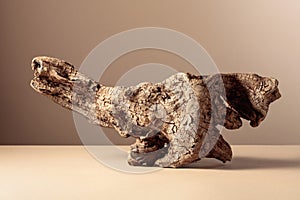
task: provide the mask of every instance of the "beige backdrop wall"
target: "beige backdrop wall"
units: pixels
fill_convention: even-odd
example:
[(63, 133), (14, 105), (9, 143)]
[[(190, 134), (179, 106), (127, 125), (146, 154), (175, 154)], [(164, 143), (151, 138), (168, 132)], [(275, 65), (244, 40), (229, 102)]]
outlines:
[[(300, 136), (298, 127), (299, 119), (298, 115), (300, 98), (299, 88), (300, 46), (300, 1), (294, 0), (233, 0), (221, 1), (217, 0), (203, 1), (198, 0), (190, 1), (169, 0), (161, 1), (131, 1), (127, 0), (111, 1), (72, 1), (50, 0), (46, 1), (34, 0), (21, 1), (17, 0), (1, 0), (0, 5), (0, 14), (1, 28), (0, 37), (1, 51), (0, 55), (1, 73), (0, 85), (1, 91), (1, 123), (0, 144), (80, 144), (80, 140), (75, 129), (71, 113), (34, 92), (29, 86), (29, 82), (32, 76), (30, 65), (31, 59), (38, 55), (48, 55), (62, 58), (69, 61), (78, 66), (95, 46), (108, 37), (119, 32), (133, 28), (150, 26), (170, 28), (185, 33), (203, 45), (212, 57), (222, 72), (255, 72), (262, 75), (277, 77), (280, 81), (280, 89), (283, 97), (272, 105), (268, 117), (260, 127), (253, 129), (247, 123), (238, 131), (223, 131), (227, 139), (234, 144), (300, 144)], [(175, 67), (183, 67), (190, 65), (182, 59), (169, 53), (152, 50), (145, 50), (131, 53), (122, 57), (113, 63), (111, 67), (117, 72), (125, 66), (134, 66), (150, 62), (156, 62)], [(112, 140), (118, 144), (130, 141), (113, 135)], [(110, 77), (100, 80), (105, 84), (113, 84), (115, 80)], [(109, 134), (115, 134), (111, 130)]]

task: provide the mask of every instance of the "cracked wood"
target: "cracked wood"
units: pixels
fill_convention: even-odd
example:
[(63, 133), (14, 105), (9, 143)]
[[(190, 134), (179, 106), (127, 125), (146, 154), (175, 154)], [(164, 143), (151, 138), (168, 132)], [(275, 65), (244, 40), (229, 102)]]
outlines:
[(132, 165), (145, 166), (180, 167), (206, 157), (218, 159), (223, 162), (230, 161), (232, 157), (232, 151), (230, 146), (224, 139), (220, 133), (219, 126), (223, 126), (228, 129), (239, 129), (242, 125), (242, 118), (250, 121), (250, 126), (257, 127), (265, 118), (271, 103), (280, 97), (277, 80), (273, 78), (263, 77), (256, 74), (238, 73), (198, 76), (187, 73), (178, 73), (159, 83), (143, 83), (130, 87), (107, 87), (78, 72), (72, 64), (56, 58), (42, 56), (32, 59), (32, 69), (35, 75), (30, 84), (34, 90), (48, 97), (61, 106), (75, 111), (83, 115), (92, 123), (102, 126), (116, 129), (122, 137), (133, 137), (137, 140), (131, 147), (128, 159), (128, 163)]

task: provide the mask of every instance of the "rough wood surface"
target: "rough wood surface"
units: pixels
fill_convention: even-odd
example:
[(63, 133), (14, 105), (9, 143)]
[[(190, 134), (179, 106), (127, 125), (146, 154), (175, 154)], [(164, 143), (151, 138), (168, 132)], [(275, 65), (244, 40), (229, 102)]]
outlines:
[(115, 128), (122, 137), (136, 137), (136, 142), (132, 145), (128, 160), (129, 164), (143, 166), (180, 167), (205, 157), (215, 158), (223, 162), (230, 161), (232, 157), (232, 152), (230, 146), (224, 139), (220, 133), (219, 126), (223, 126), (228, 129), (238, 129), (242, 124), (241, 118), (249, 120), (251, 126), (256, 127), (264, 120), (268, 111), (269, 104), (279, 98), (278, 81), (273, 78), (264, 77), (254, 74), (238, 73), (203, 76), (197, 76), (186, 73), (178, 73), (159, 83), (143, 83), (130, 87), (110, 87), (104, 86), (77, 71), (72, 64), (59, 59), (48, 57), (35, 57), (32, 62), (32, 68), (34, 72), (34, 77), (31, 82), (31, 86), (38, 92), (48, 97), (63, 107), (73, 110), (83, 115), (92, 123), (105, 127)]

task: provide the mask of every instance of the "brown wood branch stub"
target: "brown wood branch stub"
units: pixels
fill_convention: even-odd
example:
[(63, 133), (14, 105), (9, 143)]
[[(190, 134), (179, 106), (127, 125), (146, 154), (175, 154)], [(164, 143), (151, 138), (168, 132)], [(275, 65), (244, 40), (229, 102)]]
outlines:
[(230, 161), (232, 157), (232, 150), (220, 133), (219, 126), (223, 126), (228, 129), (239, 129), (242, 125), (242, 118), (250, 121), (250, 126), (257, 127), (265, 118), (271, 103), (280, 97), (277, 80), (273, 78), (263, 77), (256, 74), (238, 73), (197, 76), (186, 73), (178, 73), (159, 83), (143, 83), (129, 87), (107, 87), (78, 72), (73, 65), (60, 59), (42, 56), (33, 59), (32, 66), (34, 77), (31, 82), (31, 86), (38, 92), (48, 97), (61, 106), (75, 111), (83, 115), (91, 122), (100, 126), (114, 128), (123, 137), (136, 137), (136, 142), (131, 145), (128, 161), (130, 165), (145, 166), (176, 167), (184, 166), (204, 157), (214, 158), (223, 162)]

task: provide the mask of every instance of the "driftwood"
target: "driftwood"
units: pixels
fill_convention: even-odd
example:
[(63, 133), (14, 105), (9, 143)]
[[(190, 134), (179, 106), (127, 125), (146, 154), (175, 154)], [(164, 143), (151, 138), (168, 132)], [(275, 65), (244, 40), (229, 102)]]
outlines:
[(129, 164), (141, 166), (178, 167), (191, 163), (204, 157), (215, 158), (223, 162), (230, 161), (232, 157), (231, 147), (224, 139), (220, 133), (219, 126), (223, 126), (228, 129), (238, 129), (242, 124), (241, 118), (249, 120), (251, 126), (256, 127), (264, 120), (268, 111), (269, 104), (279, 98), (278, 81), (273, 78), (262, 77), (255, 74), (238, 73), (203, 76), (197, 76), (186, 73), (178, 73), (159, 83), (142, 83), (136, 86), (128, 87), (110, 87), (104, 86), (77, 71), (72, 64), (59, 59), (47, 57), (35, 57), (32, 62), (32, 67), (34, 75), (31, 85), (36, 91), (48, 97), (61, 106), (75, 111), (83, 115), (92, 123), (105, 127), (115, 128), (122, 137), (133, 137), (137, 140), (131, 147), (128, 160)]

